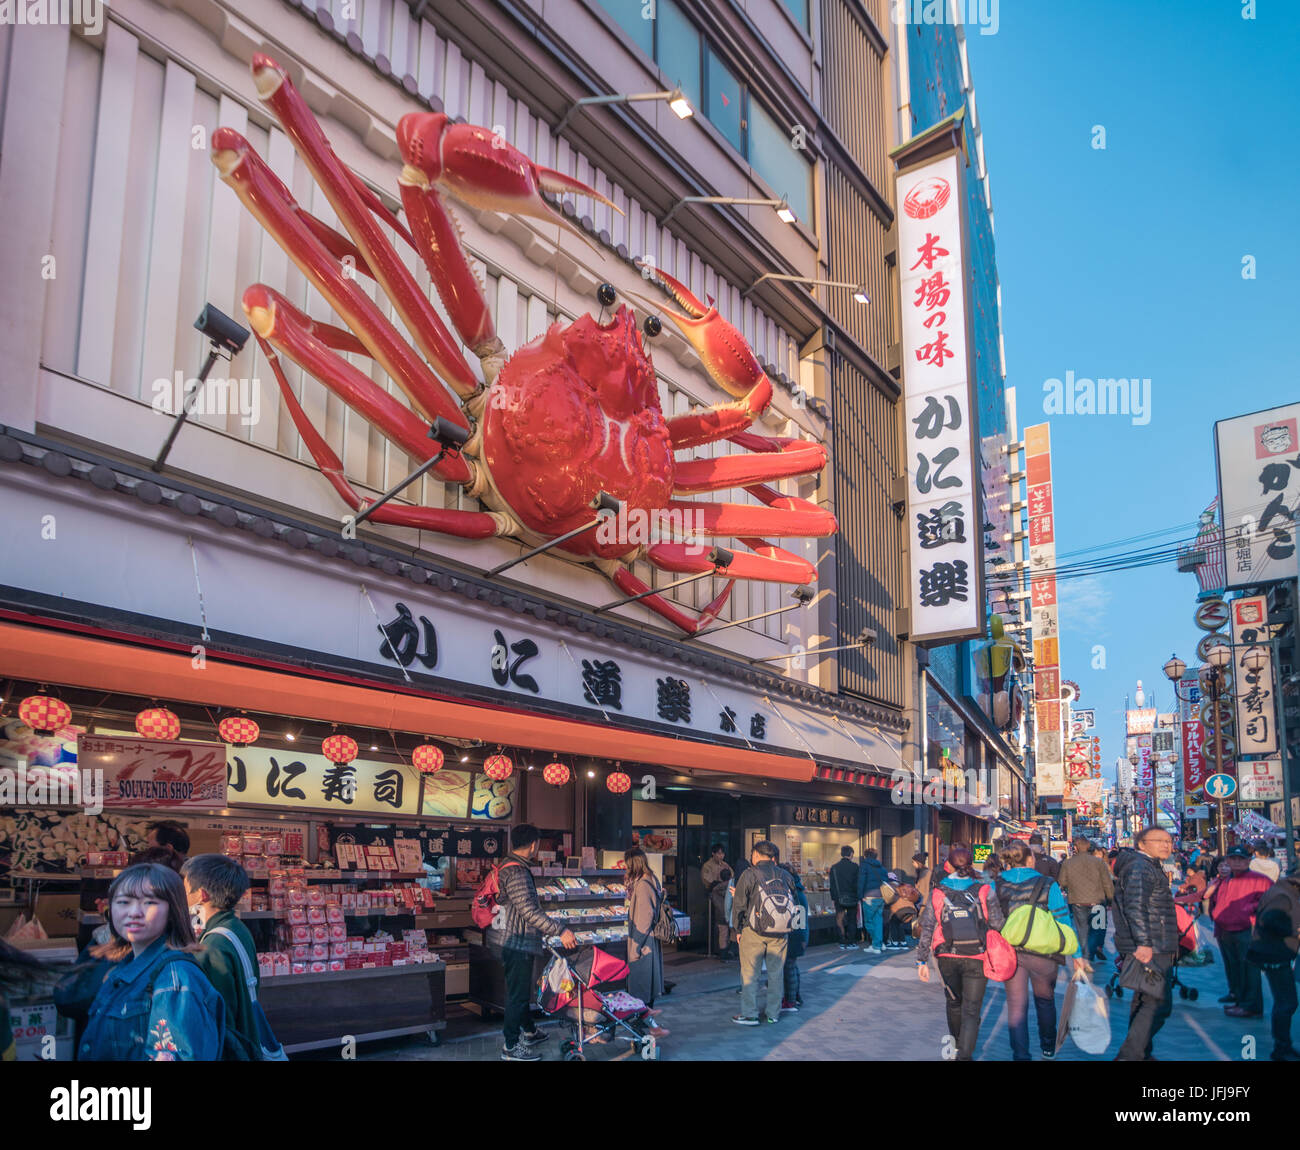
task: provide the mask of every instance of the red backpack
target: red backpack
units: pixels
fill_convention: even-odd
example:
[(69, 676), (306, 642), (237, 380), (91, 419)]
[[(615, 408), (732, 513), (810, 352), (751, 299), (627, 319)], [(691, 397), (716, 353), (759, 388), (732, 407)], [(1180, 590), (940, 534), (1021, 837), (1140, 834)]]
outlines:
[[(472, 897), (470, 910), (473, 922), (479, 929), (486, 931), (494, 925), (496, 918), (496, 909), (500, 902), (499, 870), (511, 860), (504, 860), (492, 867), (482, 881)], [(513, 865), (523, 865), (516, 861)]]

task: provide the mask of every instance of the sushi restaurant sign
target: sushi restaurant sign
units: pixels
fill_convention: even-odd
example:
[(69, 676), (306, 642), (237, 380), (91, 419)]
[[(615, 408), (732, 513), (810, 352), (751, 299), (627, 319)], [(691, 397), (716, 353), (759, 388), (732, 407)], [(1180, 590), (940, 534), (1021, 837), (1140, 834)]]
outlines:
[(334, 764), (322, 755), (249, 746), (229, 749), (225, 764), (228, 801), (231, 806), (255, 805), (307, 811), (312, 810), (348, 813), (420, 815), (420, 772), (405, 764), (369, 761), (359, 758), (348, 764)]

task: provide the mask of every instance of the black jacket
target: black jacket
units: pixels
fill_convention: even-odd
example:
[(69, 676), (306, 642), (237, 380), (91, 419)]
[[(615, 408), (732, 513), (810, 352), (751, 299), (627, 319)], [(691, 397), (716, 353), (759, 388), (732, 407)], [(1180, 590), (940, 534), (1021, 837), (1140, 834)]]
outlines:
[(1168, 878), (1159, 863), (1136, 849), (1124, 848), (1116, 857), (1113, 874), (1115, 891), (1114, 913), (1115, 921), (1115, 946), (1121, 954), (1132, 954), (1139, 946), (1148, 946), (1157, 954), (1175, 956), (1178, 950), (1178, 931), (1173, 898)]
[(836, 906), (857, 906), (858, 865), (850, 858), (842, 858), (829, 870), (829, 883), (831, 897)]

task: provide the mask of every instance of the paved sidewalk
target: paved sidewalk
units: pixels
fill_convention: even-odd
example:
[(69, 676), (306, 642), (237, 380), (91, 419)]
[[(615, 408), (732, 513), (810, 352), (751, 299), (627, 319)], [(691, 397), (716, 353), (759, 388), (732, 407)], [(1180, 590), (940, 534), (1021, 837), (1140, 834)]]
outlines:
[[(661, 1060), (866, 1060), (941, 1061), (946, 1030), (942, 984), (935, 980), (927, 985), (917, 980), (913, 950), (872, 955), (828, 945), (813, 948), (800, 961), (804, 1007), (800, 1013), (783, 1015), (778, 1024), (743, 1028), (730, 1022), (739, 1005), (739, 966), (690, 955), (675, 956), (666, 966), (666, 978), (677, 983), (672, 994), (661, 1000), (661, 1023), (672, 1032), (660, 1045)], [(1199, 990), (1197, 1002), (1175, 996), (1173, 1014), (1155, 1040), (1155, 1055), (1163, 1061), (1238, 1061), (1252, 1057), (1266, 1062), (1272, 1047), (1268, 1015), (1272, 1000), (1265, 989), (1265, 1017), (1252, 1020), (1228, 1019), (1216, 999), (1225, 992), (1223, 967), (1208, 931), (1202, 926), (1203, 944), (1216, 954), (1213, 965), (1180, 969), (1180, 981)], [(501, 1043), (499, 1023), (472, 1021), (475, 1032), (431, 1047), (422, 1039), (369, 1044), (358, 1053), (360, 1058), (432, 1061), (498, 1059)], [(986, 995), (976, 1058), (1003, 1062), (1011, 1058), (1003, 988), (992, 982)], [(1130, 999), (1127, 992), (1123, 1000), (1111, 999), (1112, 1040), (1105, 1055), (1085, 1055), (1067, 1040), (1057, 1061), (1105, 1061), (1113, 1058), (1125, 1036)], [(543, 1026), (553, 1037), (541, 1048), (546, 1059), (555, 1060), (568, 1028), (550, 1021)], [(591, 1060), (632, 1058), (627, 1042), (589, 1048)], [(1114, 970), (1112, 960), (1098, 966), (1093, 981), (1102, 986)], [(1030, 1006), (1031, 1049), (1037, 1050), (1036, 1026)], [(1058, 1007), (1066, 985), (1064, 972), (1057, 982)]]

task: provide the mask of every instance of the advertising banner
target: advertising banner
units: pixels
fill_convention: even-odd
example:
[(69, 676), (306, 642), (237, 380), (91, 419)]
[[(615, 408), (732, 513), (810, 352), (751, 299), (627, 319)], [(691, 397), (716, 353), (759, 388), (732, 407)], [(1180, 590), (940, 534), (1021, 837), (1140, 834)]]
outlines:
[(81, 734), (78, 738), (78, 764), (83, 769), (103, 770), (104, 806), (108, 808), (140, 808), (177, 810), (222, 808), (227, 804), (225, 744), (178, 742), (137, 738)]
[[(1277, 734), (1275, 728), (1274, 673), (1271, 650), (1268, 645), (1267, 600), (1263, 595), (1238, 599), (1231, 603), (1231, 620), (1236, 670), (1236, 727), (1239, 754), (1271, 754), (1278, 750)], [(1258, 670), (1251, 670), (1246, 664), (1258, 658), (1260, 652), (1266, 657)]]

